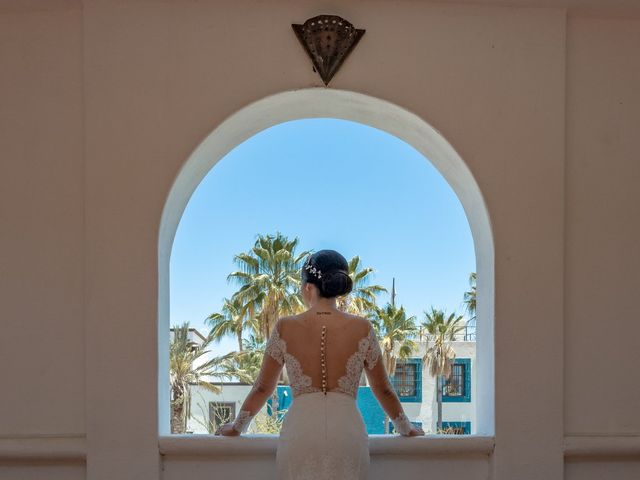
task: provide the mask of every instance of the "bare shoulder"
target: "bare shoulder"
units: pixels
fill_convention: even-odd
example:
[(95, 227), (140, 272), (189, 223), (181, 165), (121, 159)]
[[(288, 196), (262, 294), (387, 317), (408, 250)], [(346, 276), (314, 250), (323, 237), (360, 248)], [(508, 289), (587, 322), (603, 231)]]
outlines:
[(362, 328), (368, 330), (371, 324), (371, 322), (368, 318), (361, 316), (353, 314), (348, 313), (344, 312), (345, 316), (350, 320), (348, 321), (353, 322), (354, 325), (358, 325)]
[(296, 319), (293, 317), (297, 317), (297, 315), (291, 315), (289, 316), (285, 316), (279, 317), (277, 321), (276, 320), (276, 325), (280, 328), (284, 325), (286, 325), (290, 323)]
[(280, 319), (277, 321), (282, 323), (280, 324), (286, 324), (291, 323), (298, 322), (303, 319), (303, 314), (301, 313), (302, 314), (298, 314), (283, 316), (278, 318)]
[(305, 316), (303, 311), (303, 313), (290, 315), (279, 317), (278, 322), (277, 320), (278, 327), (281, 332), (283, 327), (286, 329), (290, 327), (287, 326), (300, 325), (304, 325)]
[(345, 316), (346, 316), (351, 319), (362, 324), (369, 324), (370, 320), (367, 318), (362, 316), (344, 312)]
[[(279, 327), (298, 324), (300, 326), (308, 326), (311, 320), (314, 324), (316, 320), (309, 316), (309, 312), (302, 312), (302, 313), (280, 317), (278, 321)], [(351, 327), (357, 330), (361, 330), (365, 332), (370, 328), (371, 322), (368, 318), (346, 312), (341, 312), (342, 321), (346, 320)]]

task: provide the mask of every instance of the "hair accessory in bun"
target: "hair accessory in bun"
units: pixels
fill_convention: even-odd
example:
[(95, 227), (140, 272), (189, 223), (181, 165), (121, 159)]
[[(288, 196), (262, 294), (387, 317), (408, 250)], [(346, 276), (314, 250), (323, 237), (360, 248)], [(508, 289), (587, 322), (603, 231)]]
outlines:
[(314, 274), (317, 278), (322, 278), (321, 274), (321, 270), (311, 265), (310, 260), (304, 268)]

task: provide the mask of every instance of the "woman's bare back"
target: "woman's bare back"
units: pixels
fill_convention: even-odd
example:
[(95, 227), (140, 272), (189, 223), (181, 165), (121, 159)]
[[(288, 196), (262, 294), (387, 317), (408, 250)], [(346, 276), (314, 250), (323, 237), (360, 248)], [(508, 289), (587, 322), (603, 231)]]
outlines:
[(313, 309), (300, 314), (280, 319), (275, 326), (266, 348), (266, 352), (278, 361), (285, 364), (294, 397), (306, 393), (322, 391), (340, 392), (356, 397), (364, 365), (371, 370), (379, 360), (381, 353), (375, 333), (369, 320), (365, 318), (338, 311), (325, 312)]

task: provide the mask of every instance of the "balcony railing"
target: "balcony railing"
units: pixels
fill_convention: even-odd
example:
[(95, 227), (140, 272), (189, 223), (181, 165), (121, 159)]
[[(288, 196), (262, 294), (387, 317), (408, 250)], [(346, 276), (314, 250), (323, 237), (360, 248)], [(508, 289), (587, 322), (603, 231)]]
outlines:
[[(476, 325), (465, 325), (463, 329), (454, 336), (453, 341), (461, 341), (476, 342)], [(423, 336), (423, 340), (426, 339), (430, 339), (432, 335), (428, 335)]]
[(456, 335), (455, 338), (456, 341), (469, 341), (471, 342), (476, 341), (476, 325), (466, 325), (463, 330)]

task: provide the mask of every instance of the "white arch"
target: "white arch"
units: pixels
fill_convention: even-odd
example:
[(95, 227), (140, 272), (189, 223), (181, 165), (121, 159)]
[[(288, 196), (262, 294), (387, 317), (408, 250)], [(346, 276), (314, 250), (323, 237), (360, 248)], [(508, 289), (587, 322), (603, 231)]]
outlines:
[(159, 400), (159, 435), (169, 434), (168, 370), (169, 318), (169, 261), (174, 237), (181, 217), (191, 196), (201, 181), (220, 159), (236, 146), (262, 130), (287, 121), (306, 118), (336, 118), (362, 123), (387, 132), (407, 142), (431, 161), (451, 186), (459, 198), (469, 221), (474, 243), (477, 266), (477, 380), (477, 434), (494, 435), (494, 246), (490, 217), (482, 194), (473, 176), (464, 161), (442, 135), (418, 116), (396, 105), (377, 98), (354, 92), (322, 88), (309, 88), (272, 95), (243, 108), (224, 121), (197, 147), (182, 167), (171, 189), (162, 213), (159, 234), (158, 255), (159, 269), (158, 326), (159, 356), (158, 360)]

